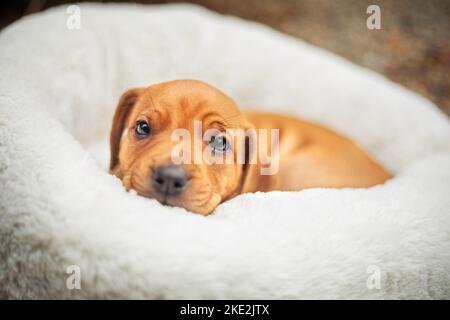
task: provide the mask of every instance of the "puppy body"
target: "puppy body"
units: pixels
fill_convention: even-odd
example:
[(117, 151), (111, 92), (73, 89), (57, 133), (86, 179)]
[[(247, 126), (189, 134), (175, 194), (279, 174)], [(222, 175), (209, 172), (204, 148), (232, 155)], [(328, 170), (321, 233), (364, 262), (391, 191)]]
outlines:
[(381, 183), (390, 178), (390, 174), (357, 145), (349, 139), (318, 124), (287, 116), (272, 113), (246, 112), (246, 117), (256, 128), (271, 129), (279, 129), (279, 153), (279, 170), (277, 174), (268, 176), (262, 176), (256, 172), (252, 174), (252, 178), (248, 180), (244, 192), (267, 191), (279, 190), (284, 191), (292, 191), (316, 187), (369, 187)]
[[(164, 204), (183, 207), (191, 211), (202, 214), (209, 214), (222, 202), (239, 194), (249, 192), (278, 190), (291, 191), (315, 187), (369, 187), (383, 182), (390, 177), (388, 172), (352, 141), (330, 130), (316, 124), (291, 117), (267, 113), (251, 112), (243, 113), (233, 101), (219, 90), (202, 82), (193, 80), (177, 80), (143, 88), (131, 89), (124, 94), (119, 102), (114, 116), (110, 139), (111, 149), (110, 172), (121, 179), (126, 189), (134, 189), (141, 195), (156, 199)], [(214, 129), (220, 132), (230, 129), (255, 129), (259, 135), (259, 129), (279, 129), (279, 163), (277, 173), (269, 175), (260, 175), (261, 163), (239, 163), (209, 164), (192, 162), (174, 165), (170, 155), (176, 143), (172, 140), (174, 130), (183, 129), (195, 136), (195, 121), (200, 122), (204, 130)], [(204, 140), (201, 146), (206, 149), (213, 147)], [(234, 150), (235, 161), (239, 151)]]

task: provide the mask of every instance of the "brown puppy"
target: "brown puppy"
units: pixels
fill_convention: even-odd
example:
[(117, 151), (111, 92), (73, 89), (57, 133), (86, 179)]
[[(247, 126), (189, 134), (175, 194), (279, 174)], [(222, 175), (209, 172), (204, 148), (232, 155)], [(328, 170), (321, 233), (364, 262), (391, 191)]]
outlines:
[[(239, 194), (248, 192), (282, 190), (291, 191), (315, 187), (367, 187), (382, 183), (391, 176), (387, 171), (350, 140), (330, 130), (312, 123), (289, 117), (273, 114), (253, 112), (243, 113), (230, 98), (215, 88), (199, 81), (189, 80), (179, 80), (159, 84), (144, 88), (132, 89), (123, 94), (115, 112), (110, 139), (111, 152), (110, 172), (120, 178), (127, 190), (134, 189), (141, 195), (156, 199), (164, 204), (182, 207), (194, 212), (206, 215), (210, 213), (222, 202)], [(203, 131), (214, 129), (216, 134), (205, 139), (199, 138), (200, 148), (195, 151), (195, 141), (188, 148), (190, 152), (182, 163), (174, 164), (173, 151), (179, 143), (172, 134), (181, 128), (195, 138), (198, 134), (195, 120), (200, 122)], [(256, 137), (270, 145), (266, 153), (271, 155), (263, 165), (256, 154), (260, 152), (261, 146), (251, 147), (249, 136), (232, 140), (224, 132), (228, 129), (238, 129), (249, 130), (255, 129)], [(194, 161), (199, 149), (213, 155), (230, 155), (231, 162)], [(277, 137), (268, 135), (263, 137), (260, 130), (280, 129), (277, 147), (270, 144)], [(245, 153), (238, 150), (242, 145), (233, 141), (245, 141)], [(272, 165), (272, 172), (263, 174), (261, 169)]]

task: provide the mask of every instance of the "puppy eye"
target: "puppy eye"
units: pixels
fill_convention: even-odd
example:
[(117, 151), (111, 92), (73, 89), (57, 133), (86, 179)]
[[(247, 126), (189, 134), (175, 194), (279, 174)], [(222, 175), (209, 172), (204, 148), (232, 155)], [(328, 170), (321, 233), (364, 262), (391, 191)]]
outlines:
[(215, 136), (211, 137), (211, 139), (209, 143), (210, 147), (215, 151), (220, 152), (224, 152), (229, 149), (230, 149), (230, 145), (225, 136), (219, 135), (217, 136)]
[(144, 138), (148, 136), (151, 132), (151, 129), (149, 125), (146, 121), (142, 120), (136, 122), (135, 133), (138, 138)]

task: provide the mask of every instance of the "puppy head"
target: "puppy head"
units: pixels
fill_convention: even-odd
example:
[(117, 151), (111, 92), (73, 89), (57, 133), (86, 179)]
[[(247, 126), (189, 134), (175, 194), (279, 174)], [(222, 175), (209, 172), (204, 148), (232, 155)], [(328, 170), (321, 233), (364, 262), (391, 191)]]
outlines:
[[(126, 189), (133, 189), (143, 196), (156, 199), (164, 204), (183, 207), (191, 211), (205, 215), (211, 213), (219, 203), (241, 192), (247, 167), (237, 160), (237, 144), (230, 144), (225, 133), (227, 129), (247, 129), (252, 127), (232, 100), (218, 90), (202, 82), (191, 80), (179, 80), (159, 84), (144, 88), (130, 89), (121, 97), (114, 116), (110, 139), (111, 155), (109, 171), (121, 179)], [(173, 151), (180, 142), (173, 139), (173, 133), (180, 129), (191, 136), (189, 161), (173, 163)], [(199, 146), (202, 152), (207, 151), (211, 154), (232, 152), (233, 162), (213, 163), (194, 160)], [(201, 139), (195, 150), (195, 137), (199, 123), (203, 132), (213, 129), (214, 134), (206, 141)]]

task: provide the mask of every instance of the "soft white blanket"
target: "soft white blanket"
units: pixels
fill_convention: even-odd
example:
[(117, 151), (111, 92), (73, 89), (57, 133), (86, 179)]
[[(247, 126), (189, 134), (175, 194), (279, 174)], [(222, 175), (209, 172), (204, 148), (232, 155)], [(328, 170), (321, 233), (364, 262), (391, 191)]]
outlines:
[[(257, 24), (215, 14), (194, 5), (149, 6), (81, 5), (81, 30), (66, 29), (66, 6), (24, 18), (0, 33), (0, 297), (5, 298), (411, 298), (450, 298), (450, 125), (448, 120), (432, 103), (375, 73), (361, 68), (331, 54)], [(314, 189), (298, 192), (276, 192), (243, 195), (223, 204), (209, 218), (191, 214), (182, 209), (165, 207), (156, 202), (124, 191), (119, 180), (106, 172), (107, 138), (113, 110), (120, 94), (127, 88), (178, 78), (201, 79), (222, 89), (242, 105), (294, 114), (317, 121), (341, 131), (356, 140), (397, 175), (384, 185), (368, 189)], [(67, 277), (81, 275), (81, 289), (67, 288)]]

